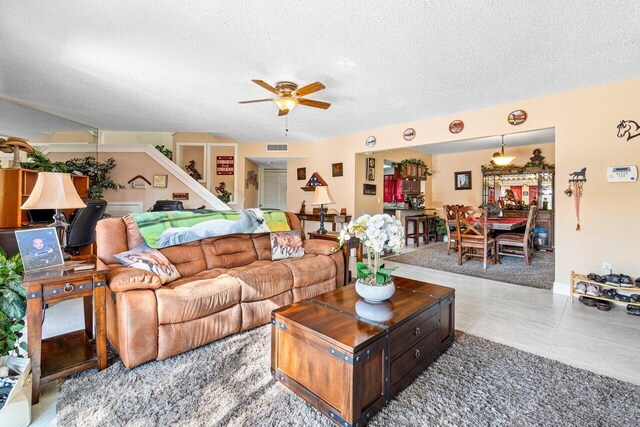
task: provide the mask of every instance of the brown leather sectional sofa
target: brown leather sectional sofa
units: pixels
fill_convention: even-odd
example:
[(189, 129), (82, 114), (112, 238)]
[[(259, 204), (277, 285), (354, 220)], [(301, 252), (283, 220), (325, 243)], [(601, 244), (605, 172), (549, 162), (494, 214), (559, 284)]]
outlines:
[[(118, 352), (125, 366), (131, 368), (151, 360), (162, 360), (235, 333), (270, 322), (270, 314), (273, 309), (344, 286), (344, 259), (342, 253), (329, 254), (335, 243), (322, 240), (308, 240), (304, 241), (305, 255), (300, 258), (272, 261), (269, 234), (231, 235), (207, 239), (160, 250), (177, 268), (182, 277), (163, 286), (154, 274), (137, 269), (122, 267), (112, 255), (137, 247), (143, 241), (132, 219), (126, 217), (101, 220), (97, 226), (97, 255), (109, 268), (107, 296), (107, 337)], [(301, 230), (301, 224), (293, 213), (286, 213), (292, 229)]]

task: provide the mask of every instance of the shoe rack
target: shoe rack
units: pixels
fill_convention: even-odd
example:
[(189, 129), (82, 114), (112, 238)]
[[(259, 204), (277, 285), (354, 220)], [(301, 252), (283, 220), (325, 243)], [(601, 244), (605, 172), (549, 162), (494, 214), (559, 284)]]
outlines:
[[(594, 296), (575, 292), (575, 287), (578, 282), (583, 282), (597, 285), (604, 289), (612, 289), (634, 293), (640, 293), (640, 287), (630, 286), (632, 287), (625, 287), (607, 283), (603, 283), (597, 282), (587, 279), (587, 275), (576, 273), (572, 271), (571, 273), (570, 290), (570, 300), (572, 304), (575, 297), (584, 296), (595, 299), (626, 305), (640, 306), (640, 302), (628, 302), (620, 301), (600, 296)], [(636, 278), (632, 278), (633, 281)]]

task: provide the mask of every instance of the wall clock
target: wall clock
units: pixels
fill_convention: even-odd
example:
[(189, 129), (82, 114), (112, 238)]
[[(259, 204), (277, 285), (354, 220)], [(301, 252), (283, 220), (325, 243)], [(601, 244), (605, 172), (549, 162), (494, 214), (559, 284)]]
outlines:
[(459, 120), (455, 120), (450, 123), (449, 127), (449, 131), (454, 134), (458, 134), (459, 133), (464, 129), (464, 125), (463, 121)]
[(366, 139), (365, 143), (367, 147), (371, 148), (375, 145), (377, 141), (375, 136), (370, 136)]
[(403, 134), (403, 138), (408, 141), (409, 141), (415, 138), (416, 133), (414, 129), (413, 128), (409, 128), (405, 130)]
[(512, 125), (518, 125), (524, 123), (527, 119), (527, 115), (526, 111), (522, 110), (513, 110), (508, 116), (508, 122)]

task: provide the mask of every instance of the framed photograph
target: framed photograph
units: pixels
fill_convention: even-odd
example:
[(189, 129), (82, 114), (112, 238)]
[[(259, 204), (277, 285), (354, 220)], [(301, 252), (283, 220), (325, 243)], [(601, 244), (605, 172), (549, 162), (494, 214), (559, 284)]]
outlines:
[(471, 171), (463, 171), (454, 173), (455, 183), (455, 190), (468, 190), (472, 189), (472, 175)]
[(366, 158), (366, 166), (365, 171), (366, 169), (366, 175), (365, 179), (368, 181), (375, 181), (375, 158)]
[(366, 195), (376, 195), (376, 185), (374, 184), (363, 184), (363, 194)]
[(153, 178), (153, 182), (152, 186), (155, 188), (167, 188), (168, 176), (169, 175), (154, 175)]
[(297, 180), (305, 180), (306, 178), (306, 168), (297, 168)]
[(33, 271), (63, 265), (64, 263), (63, 257), (55, 227), (45, 227), (29, 230), (15, 231), (16, 238), (23, 263), (25, 271)]
[(333, 164), (332, 165), (332, 176), (335, 177), (339, 177), (343, 176), (343, 163), (335, 163)]

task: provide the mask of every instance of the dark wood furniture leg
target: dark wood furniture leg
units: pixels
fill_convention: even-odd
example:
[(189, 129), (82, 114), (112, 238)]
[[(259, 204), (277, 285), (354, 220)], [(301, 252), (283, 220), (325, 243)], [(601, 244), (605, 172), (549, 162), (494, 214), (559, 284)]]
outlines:
[(43, 311), (41, 295), (41, 290), (39, 296), (32, 292), (27, 295), (27, 323), (28, 355), (31, 360), (32, 380), (32, 404), (36, 404), (39, 402), (40, 390), (41, 365), (42, 331)]
[(94, 334), (93, 313), (93, 300), (92, 296), (84, 296), (83, 299), (84, 316), (85, 332), (88, 338), (91, 339), (95, 338)]

